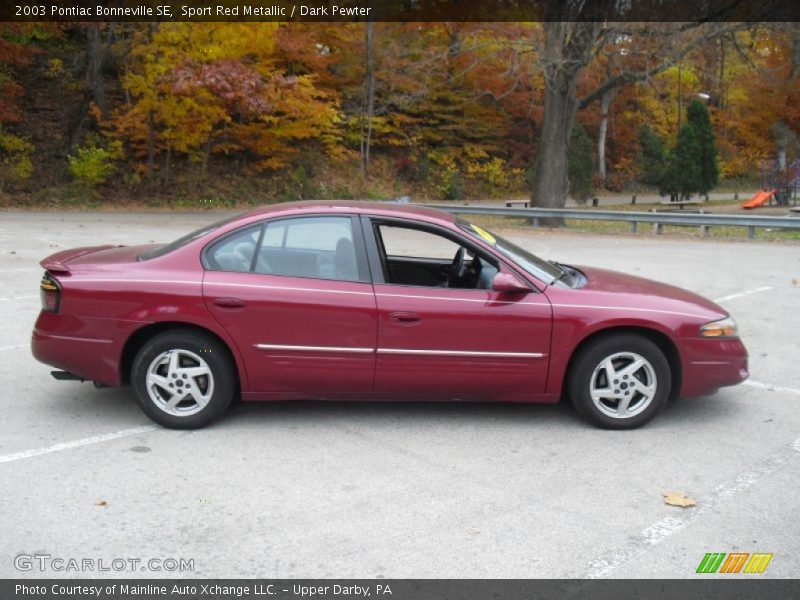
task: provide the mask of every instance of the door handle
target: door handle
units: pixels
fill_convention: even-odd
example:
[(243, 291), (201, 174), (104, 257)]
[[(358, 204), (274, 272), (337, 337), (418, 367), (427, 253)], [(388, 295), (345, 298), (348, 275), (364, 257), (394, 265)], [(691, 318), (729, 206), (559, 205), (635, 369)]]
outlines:
[(415, 313), (409, 312), (394, 312), (389, 315), (390, 322), (401, 325), (416, 325), (421, 322), (421, 318)]
[(232, 309), (242, 308), (245, 306), (245, 302), (243, 300), (236, 298), (232, 298), (225, 297), (221, 298), (216, 298), (212, 301), (215, 305), (221, 308)]

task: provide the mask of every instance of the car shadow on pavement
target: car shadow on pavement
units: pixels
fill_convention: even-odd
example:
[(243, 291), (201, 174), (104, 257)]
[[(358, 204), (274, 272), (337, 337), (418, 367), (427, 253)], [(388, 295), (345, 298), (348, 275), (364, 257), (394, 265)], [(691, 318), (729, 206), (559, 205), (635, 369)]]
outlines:
[[(595, 429), (582, 421), (568, 401), (552, 404), (506, 403), (502, 402), (382, 401), (340, 401), (299, 400), (295, 401), (251, 402), (235, 401), (223, 416), (209, 427), (283, 425), (326, 425), (351, 426), (366, 423), (391, 422), (396, 425), (416, 427), (425, 424), (461, 426), (473, 424), (512, 425), (546, 429), (554, 427), (575, 430), (590, 430)], [(48, 402), (51, 406), (53, 416), (70, 419), (87, 416), (87, 412), (93, 416), (119, 423), (141, 420), (142, 414), (131, 388), (98, 388), (85, 384), (49, 395)], [(738, 405), (724, 390), (710, 396), (670, 401), (664, 409), (646, 428), (671, 427), (702, 422), (725, 422), (736, 417)]]
[(391, 401), (328, 401), (305, 400), (301, 401), (261, 402), (236, 402), (218, 424), (223, 427), (226, 422), (241, 424), (245, 422), (284, 423), (322, 424), (329, 423), (354, 425), (365, 422), (376, 423), (390, 421), (395, 424), (414, 426), (431, 423), (457, 425), (489, 423), (547, 427), (555, 425), (583, 428), (584, 424), (568, 403), (550, 404), (497, 403), (493, 402)]

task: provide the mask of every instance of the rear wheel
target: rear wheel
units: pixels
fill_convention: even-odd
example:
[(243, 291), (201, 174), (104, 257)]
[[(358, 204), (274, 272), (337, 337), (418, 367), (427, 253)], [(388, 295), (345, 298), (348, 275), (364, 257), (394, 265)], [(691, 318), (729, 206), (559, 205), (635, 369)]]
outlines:
[(132, 366), (131, 381), (141, 407), (150, 418), (166, 427), (181, 429), (191, 429), (203, 427), (221, 415), (233, 399), (236, 388), (235, 370), (226, 348), (211, 336), (191, 331), (170, 331), (158, 335), (147, 341), (137, 354)]
[(575, 408), (585, 419), (597, 426), (609, 429), (631, 429), (639, 427), (653, 418), (664, 405), (670, 392), (672, 378), (668, 360), (655, 343), (634, 333), (600, 338), (585, 348), (576, 359), (570, 371), (568, 383), (568, 393)]

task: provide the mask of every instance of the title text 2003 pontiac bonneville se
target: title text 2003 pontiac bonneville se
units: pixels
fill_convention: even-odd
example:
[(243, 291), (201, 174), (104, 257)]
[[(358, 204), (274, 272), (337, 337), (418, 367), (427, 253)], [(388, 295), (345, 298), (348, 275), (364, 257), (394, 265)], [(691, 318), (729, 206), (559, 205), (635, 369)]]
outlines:
[(747, 378), (747, 354), (732, 318), (719, 305), (682, 289), (603, 269), (571, 266), (545, 261), (499, 236), (441, 211), (390, 204), (306, 202), (269, 206), (202, 229), (166, 245), (85, 247), (59, 252), (41, 262), (46, 271), (40, 285), (43, 307), (33, 332), (32, 349), (37, 359), (58, 369), (56, 378), (92, 380), (109, 386), (131, 384), (145, 413), (165, 427), (198, 428), (219, 417), (238, 393), (245, 400), (329, 399), (473, 400), (552, 403), (567, 395), (581, 415), (597, 426), (618, 429), (638, 427), (652, 418), (670, 397), (704, 395)]

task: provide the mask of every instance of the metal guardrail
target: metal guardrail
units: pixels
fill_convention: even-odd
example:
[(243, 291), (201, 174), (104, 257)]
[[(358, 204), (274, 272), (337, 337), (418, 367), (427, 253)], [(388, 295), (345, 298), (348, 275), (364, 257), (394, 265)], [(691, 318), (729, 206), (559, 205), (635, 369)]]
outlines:
[(526, 208), (500, 208), (480, 206), (458, 205), (425, 204), (425, 206), (442, 210), (455, 214), (489, 215), (511, 217), (526, 217), (530, 219), (533, 226), (538, 227), (542, 218), (558, 218), (582, 220), (617, 221), (630, 223), (632, 233), (636, 233), (638, 223), (652, 223), (654, 234), (661, 234), (663, 225), (699, 226), (702, 235), (707, 235), (709, 226), (737, 226), (747, 228), (747, 238), (754, 239), (756, 228), (793, 229), (800, 229), (800, 218), (792, 217), (708, 214), (690, 214), (655, 212), (596, 210), (576, 209)]

